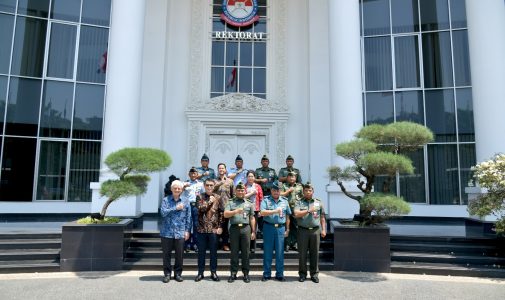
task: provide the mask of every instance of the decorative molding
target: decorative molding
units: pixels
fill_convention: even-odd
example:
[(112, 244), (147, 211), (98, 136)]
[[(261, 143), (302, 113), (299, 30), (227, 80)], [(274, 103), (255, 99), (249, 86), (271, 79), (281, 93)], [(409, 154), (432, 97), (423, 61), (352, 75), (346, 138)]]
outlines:
[(211, 101), (195, 103), (191, 103), (188, 108), (189, 110), (218, 111), (248, 112), (270, 112), (275, 111), (279, 112), (286, 111), (287, 107), (279, 103), (255, 97), (247, 94), (237, 93), (233, 93), (214, 98)]
[(189, 121), (189, 123), (188, 130), (189, 128), (188, 148), (189, 152), (188, 157), (188, 165), (194, 165), (196, 161), (197, 162), (199, 161), (198, 157), (199, 155), (198, 149), (199, 150), (198, 144), (199, 146), (200, 128), (200, 122), (198, 121)]
[(286, 154), (285, 149), (286, 151), (286, 133), (287, 123), (285, 122), (278, 122), (277, 125), (277, 162), (282, 162), (285, 160)]
[[(288, 106), (287, 99), (286, 74), (287, 76), (286, 58), (287, 48), (286, 50), (287, 19), (286, 12), (287, 14), (287, 0), (276, 0), (274, 9), (275, 14), (273, 19), (274, 35), (273, 39), (275, 39), (274, 57), (275, 73), (273, 82), (275, 82), (276, 92), (276, 97), (281, 104), (287, 108)], [(271, 6), (274, 6), (273, 2)]]
[(209, 20), (210, 15), (208, 13), (210, 5), (206, 1), (196, 0), (192, 0), (191, 5), (191, 15), (190, 56), (190, 78), (189, 83), (190, 95), (188, 108), (192, 104), (199, 106), (198, 103), (202, 102), (202, 91), (203, 75), (206, 70), (201, 68), (209, 68), (211, 67), (204, 64), (204, 57), (207, 53), (204, 49), (205, 45), (209, 42), (207, 35), (202, 33), (207, 26), (204, 25), (206, 21), (210, 23)]

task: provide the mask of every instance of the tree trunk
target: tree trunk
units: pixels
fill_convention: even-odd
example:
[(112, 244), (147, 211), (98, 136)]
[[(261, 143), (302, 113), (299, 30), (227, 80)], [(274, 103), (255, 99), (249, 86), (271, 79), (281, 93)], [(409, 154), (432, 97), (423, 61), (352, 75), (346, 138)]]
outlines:
[(104, 219), (106, 212), (106, 211), (108, 207), (115, 199), (111, 198), (107, 198), (109, 199), (105, 202), (103, 207), (102, 208), (100, 215), (102, 220)]

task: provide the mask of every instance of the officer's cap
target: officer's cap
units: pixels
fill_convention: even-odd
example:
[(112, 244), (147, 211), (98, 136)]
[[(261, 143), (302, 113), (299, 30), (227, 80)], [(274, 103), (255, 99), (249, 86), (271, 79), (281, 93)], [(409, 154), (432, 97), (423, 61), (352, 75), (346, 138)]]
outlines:
[(313, 189), (313, 187), (311, 183), (307, 181), (304, 185), (303, 183), (303, 189)]
[(292, 171), (291, 171), (287, 173), (287, 176), (296, 176), (297, 175), (296, 172)]
[(236, 161), (243, 161), (242, 157), (239, 155), (238, 154), (235, 160)]
[(245, 189), (245, 185), (241, 182), (239, 182), (236, 187), (236, 189)]
[(264, 157), (261, 158), (261, 162), (262, 161), (266, 160), (269, 161), (269, 159), (266, 154), (262, 156)]
[(278, 190), (280, 189), (280, 185), (279, 181), (275, 180), (277, 181), (273, 182), (271, 189), (274, 190)]
[(209, 161), (209, 157), (205, 154), (203, 154), (203, 156), (201, 158), (202, 161)]
[(286, 162), (287, 160), (291, 160), (294, 161), (294, 158), (290, 155), (289, 154), (286, 158)]
[(189, 173), (197, 172), (196, 168), (195, 167), (191, 167), (189, 171)]

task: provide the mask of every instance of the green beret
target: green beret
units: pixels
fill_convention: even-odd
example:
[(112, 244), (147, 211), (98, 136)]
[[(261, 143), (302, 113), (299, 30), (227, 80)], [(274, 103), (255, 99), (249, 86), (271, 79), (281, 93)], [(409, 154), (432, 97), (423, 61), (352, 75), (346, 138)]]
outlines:
[(264, 157), (261, 158), (262, 162), (264, 160), (269, 160), (269, 159), (266, 154), (262, 156)]
[(313, 189), (313, 187), (311, 183), (307, 181), (304, 185), (303, 183), (303, 189), (304, 189), (308, 188)]
[(236, 187), (236, 189), (245, 189), (245, 185), (241, 182), (239, 182)]

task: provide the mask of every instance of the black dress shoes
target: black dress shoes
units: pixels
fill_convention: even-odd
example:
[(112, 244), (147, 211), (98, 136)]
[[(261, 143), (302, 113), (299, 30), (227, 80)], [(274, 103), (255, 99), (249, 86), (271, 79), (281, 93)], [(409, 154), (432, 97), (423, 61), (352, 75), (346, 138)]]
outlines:
[(163, 283), (168, 283), (170, 280), (170, 275), (165, 275), (162, 280)]
[(184, 279), (180, 276), (182, 275), (175, 275), (175, 280), (178, 282), (182, 282), (183, 280)]
[(317, 283), (319, 283), (319, 280), (317, 276), (311, 276), (311, 278), (312, 282)]
[(265, 282), (271, 279), (272, 278), (268, 277), (263, 276), (261, 280), (263, 282)]
[(221, 280), (220, 279), (216, 273), (214, 272), (211, 273), (211, 278), (212, 280), (217, 282)]
[(228, 281), (229, 283), (233, 283), (237, 278), (236, 274), (232, 274), (228, 279)]
[(286, 279), (283, 277), (276, 277), (275, 279), (280, 282), (286, 282)]
[(250, 282), (250, 278), (248, 274), (244, 274), (243, 279), (243, 280), (245, 283), (249, 283)]
[(299, 282), (304, 282), (306, 280), (306, 276), (302, 275), (300, 275), (299, 280)]
[(201, 281), (203, 278), (204, 280), (204, 278), (203, 274), (199, 274), (195, 277), (194, 281), (197, 282)]

